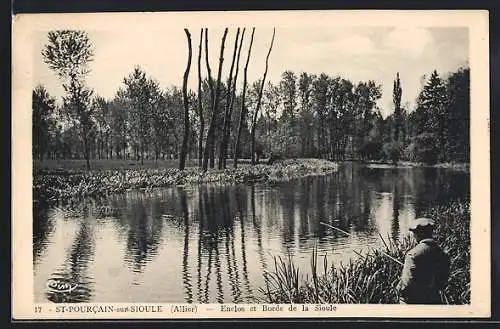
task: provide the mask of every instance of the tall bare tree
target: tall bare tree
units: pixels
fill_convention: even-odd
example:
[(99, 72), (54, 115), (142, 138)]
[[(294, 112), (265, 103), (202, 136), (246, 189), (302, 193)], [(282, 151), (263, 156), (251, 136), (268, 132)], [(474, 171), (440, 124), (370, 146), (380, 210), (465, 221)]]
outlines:
[[(209, 60), (209, 54), (208, 29), (206, 28), (204, 29), (205, 39), (205, 59), (207, 70), (207, 75), (208, 83), (210, 94), (210, 101), (212, 105), (213, 105), (215, 98), (215, 91)], [(208, 168), (208, 156), (210, 155), (206, 155), (204, 154), (208, 154), (209, 150), (206, 149), (209, 148), (209, 139), (208, 134), (207, 132), (207, 137), (205, 143), (205, 148), (203, 152), (203, 160), (202, 167), (205, 172)]]
[(180, 156), (179, 166), (179, 170), (184, 170), (188, 146), (190, 125), (189, 118), (189, 102), (187, 92), (187, 86), (190, 68), (191, 67), (192, 51), (191, 39), (191, 35), (188, 29), (184, 29), (187, 38), (188, 46), (188, 61), (186, 69), (184, 74), (183, 81), (183, 88), (182, 90), (183, 94), (184, 116), (184, 132)]
[[(215, 135), (216, 123), (218, 116), (218, 109), (219, 103), (220, 89), (222, 69), (224, 58), (224, 49), (226, 37), (228, 32), (228, 28), (225, 28), (222, 38), (219, 59), (219, 65), (216, 86), (215, 93), (213, 96), (212, 109), (212, 113), (210, 125), (207, 134), (207, 139), (205, 148), (204, 152), (203, 165), (203, 171), (207, 171), (208, 167), (208, 161), (211, 154), (214, 154), (215, 140)], [(207, 29), (205, 29), (206, 47), (206, 52), (207, 68), (210, 73), (208, 61), (208, 44)], [(209, 81), (211, 80), (211, 76), (209, 74)], [(211, 89), (213, 91), (213, 81)]]
[(226, 100), (224, 117), (222, 131), (222, 138), (220, 138), (219, 156), (218, 169), (223, 169), (225, 161), (224, 143), (226, 134), (226, 131), (228, 128), (230, 120), (229, 114), (232, 98), (232, 93), (233, 85), (232, 87), (233, 73), (236, 56), (238, 48), (238, 43), (240, 31), (238, 27), (235, 39), (234, 48), (230, 70), (227, 85), (227, 93)]
[(198, 152), (198, 164), (201, 168), (203, 159), (203, 140), (205, 124), (204, 120), (202, 100), (202, 88), (201, 65), (201, 55), (202, 51), (203, 33), (203, 27), (200, 31), (200, 40), (198, 50), (198, 100), (198, 111), (200, 123), (199, 128)]
[(251, 157), (252, 165), (256, 164), (255, 153), (256, 155), (255, 144), (255, 133), (258, 115), (261, 105), (262, 96), (266, 78), (268, 70), (268, 66), (269, 58), (273, 45), (275, 37), (275, 29), (273, 29), (273, 33), (272, 38), (270, 45), (269, 50), (266, 57), (266, 62), (265, 69), (261, 83), (260, 89), (259, 91), (257, 105), (253, 117), (251, 129)]
[(224, 127), (223, 142), (222, 149), (224, 153), (223, 158), (223, 168), (226, 169), (226, 161), (228, 152), (228, 148), (231, 131), (232, 114), (234, 109), (234, 101), (236, 97), (236, 88), (239, 69), (240, 56), (244, 38), (246, 28), (243, 28), (238, 48), (238, 52), (236, 62), (236, 69), (232, 85), (230, 97), (229, 110), (227, 117), (227, 120), (225, 120), (226, 125)]
[(241, 101), (241, 108), (237, 134), (234, 149), (234, 160), (233, 165), (236, 169), (238, 164), (239, 148), (241, 134), (245, 118), (246, 112), (245, 102), (245, 98), (247, 86), (247, 74), (250, 56), (251, 56), (251, 52), (253, 41), (254, 36), (255, 28), (252, 28), (252, 32), (251, 37), (247, 58), (244, 70), (244, 78), (242, 94)]

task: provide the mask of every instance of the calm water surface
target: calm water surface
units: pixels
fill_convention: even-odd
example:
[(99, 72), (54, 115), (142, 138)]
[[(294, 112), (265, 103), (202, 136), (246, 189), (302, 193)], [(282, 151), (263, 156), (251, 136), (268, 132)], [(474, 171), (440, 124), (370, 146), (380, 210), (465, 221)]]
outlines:
[[(309, 272), (312, 249), (317, 246), (320, 255), (326, 255), (330, 263), (345, 262), (357, 252), (363, 252), (382, 243), (378, 235), (397, 239), (407, 234), (408, 223), (432, 204), (443, 204), (453, 199), (469, 197), (469, 174), (445, 169), (425, 168), (374, 168), (353, 164), (342, 164), (337, 173), (328, 176), (304, 178), (273, 186), (261, 184), (241, 185), (210, 185), (161, 189), (150, 192), (136, 192), (110, 197), (103, 201), (86, 201), (83, 216), (64, 208), (37, 209), (34, 220), (34, 285), (36, 302), (161, 302), (228, 303), (253, 302), (262, 295), (258, 288), (264, 285), (263, 271), (275, 269), (273, 257), (292, 255), (295, 262), (305, 273)], [(63, 278), (79, 284), (71, 293), (55, 294), (47, 290), (47, 280)], [(321, 225), (321, 220), (353, 234), (348, 236)]]

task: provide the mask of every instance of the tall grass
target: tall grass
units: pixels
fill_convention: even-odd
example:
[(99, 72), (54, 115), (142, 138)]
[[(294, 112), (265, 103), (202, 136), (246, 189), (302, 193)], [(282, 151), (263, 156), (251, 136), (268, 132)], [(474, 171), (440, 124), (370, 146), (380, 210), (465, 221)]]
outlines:
[[(275, 256), (275, 266), (274, 271), (264, 273), (265, 285), (259, 289), (264, 296), (264, 301), (268, 303), (357, 303), (370, 304), (381, 303), (385, 304), (398, 303), (399, 299), (398, 292), (396, 288), (403, 267), (383, 254), (384, 252), (403, 262), (406, 252), (415, 245), (415, 241), (408, 236), (400, 241), (389, 239), (384, 242), (384, 250), (374, 249), (366, 254), (350, 260), (347, 264), (329, 265), (326, 255), (321, 260), (316, 249), (312, 252), (310, 273), (304, 277), (289, 255), (286, 260)], [(450, 276), (442, 295), (443, 302), (447, 304), (470, 304), (470, 210), (468, 202), (456, 201), (446, 205), (433, 207), (427, 211), (425, 215), (435, 219), (437, 224), (435, 235), (436, 239), (450, 258)], [(323, 261), (323, 273), (318, 273), (318, 261)]]

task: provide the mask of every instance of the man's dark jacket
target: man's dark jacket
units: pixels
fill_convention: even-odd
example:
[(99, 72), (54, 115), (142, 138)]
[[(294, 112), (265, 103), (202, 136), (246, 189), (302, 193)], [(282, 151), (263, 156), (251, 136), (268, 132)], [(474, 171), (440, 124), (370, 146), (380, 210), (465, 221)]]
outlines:
[(402, 302), (410, 304), (441, 304), (440, 291), (447, 282), (449, 273), (449, 258), (441, 249), (432, 238), (421, 240), (417, 245), (407, 253), (399, 285), (400, 294)]

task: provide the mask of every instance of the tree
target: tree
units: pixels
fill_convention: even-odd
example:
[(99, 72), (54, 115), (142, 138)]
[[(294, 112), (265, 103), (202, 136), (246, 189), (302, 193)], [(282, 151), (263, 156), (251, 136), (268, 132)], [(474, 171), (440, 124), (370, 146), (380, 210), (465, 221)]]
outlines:
[(253, 117), (251, 129), (251, 141), (252, 145), (251, 154), (252, 152), (251, 159), (252, 165), (255, 165), (256, 161), (255, 160), (256, 147), (255, 138), (255, 131), (257, 123), (257, 119), (261, 104), (262, 99), (263, 91), (268, 70), (268, 65), (270, 53), (271, 53), (275, 37), (275, 29), (273, 29), (273, 33), (268, 53), (267, 52), (265, 70), (263, 76), (260, 87), (257, 104)]
[(355, 96), (353, 92), (354, 85), (350, 80), (340, 78), (336, 79), (338, 86), (334, 89), (334, 93), (332, 95), (332, 121), (330, 124), (335, 124), (335, 129), (333, 129), (335, 136), (330, 136), (331, 144), (335, 146), (332, 155), (335, 158), (344, 158), (349, 138), (352, 133), (355, 119), (354, 114), (354, 110)]
[(234, 100), (233, 94), (233, 90), (236, 86), (232, 84), (233, 77), (233, 73), (238, 47), (238, 43), (240, 31), (239, 27), (236, 34), (232, 60), (230, 68), (227, 86), (226, 104), (223, 122), (222, 137), (220, 140), (218, 170), (225, 168), (225, 157), (226, 159), (225, 150), (225, 138), (227, 134), (227, 130), (229, 129), (230, 115), (230, 109)]
[(203, 40), (203, 27), (200, 31), (200, 40), (198, 50), (198, 93), (197, 97), (198, 103), (199, 127), (198, 150), (198, 164), (201, 168), (203, 159), (203, 140), (205, 123), (204, 120), (202, 100), (202, 88), (201, 65), (202, 44)]
[(435, 164), (438, 160), (440, 150), (438, 145), (436, 141), (437, 136), (434, 134), (425, 132), (413, 137), (412, 142), (408, 146), (405, 151), (407, 158), (411, 161), (423, 162), (431, 165)]
[(49, 145), (51, 137), (51, 132), (54, 131), (55, 123), (52, 116), (55, 112), (55, 98), (51, 97), (43, 85), (39, 85), (33, 90), (32, 97), (32, 132), (33, 158), (37, 158), (42, 161), (49, 148)]
[(373, 127), (377, 109), (376, 103), (381, 97), (381, 86), (376, 84), (372, 79), (367, 82), (359, 82), (354, 91), (355, 103), (354, 113), (355, 131), (355, 137), (353, 145), (353, 152), (359, 153), (359, 147), (365, 142), (369, 132)]
[(247, 58), (244, 70), (244, 77), (242, 94), (241, 99), (241, 104), (240, 115), (238, 125), (238, 130), (235, 143), (234, 150), (234, 160), (233, 164), (234, 168), (237, 168), (238, 162), (239, 150), (241, 134), (242, 132), (246, 114), (245, 100), (247, 85), (247, 74), (249, 62), (254, 36), (255, 28), (252, 28), (252, 32), (251, 36), (250, 43), (248, 50)]
[(391, 161), (393, 164), (397, 164), (398, 161), (401, 157), (402, 152), (402, 148), (401, 143), (397, 141), (392, 141), (394, 142), (390, 142), (383, 145), (383, 150), (387, 159)]
[(152, 139), (154, 151), (154, 159), (156, 164), (161, 155), (163, 158), (168, 148), (168, 144), (170, 125), (171, 120), (166, 97), (165, 93), (160, 91), (159, 86), (155, 86), (153, 95), (152, 96), (152, 121)]
[(436, 70), (434, 70), (426, 84), (424, 86), (419, 96), (417, 101), (418, 127), (418, 133), (426, 132), (433, 133), (437, 132), (440, 124), (440, 115), (443, 113), (446, 90), (440, 77)]
[[(442, 80), (435, 69), (428, 81), (424, 86), (418, 98), (416, 113), (417, 134), (428, 133), (436, 136), (439, 150), (443, 150), (445, 143), (445, 128), (445, 119), (446, 88), (444, 85)], [(438, 159), (442, 158), (442, 153), (438, 155)]]
[(110, 140), (111, 128), (110, 124), (111, 120), (111, 114), (110, 107), (108, 103), (104, 98), (100, 96), (96, 96), (93, 101), (92, 107), (94, 107), (93, 114), (94, 112), (96, 140), (95, 143), (97, 157), (102, 158), (108, 158), (110, 149)]
[(393, 87), (393, 93), (394, 115), (394, 140), (399, 142), (400, 136), (401, 131), (402, 133), (403, 125), (403, 118), (401, 104), (402, 91), (400, 79), (398, 71), (395, 79)]
[(279, 92), (281, 100), (280, 105), (282, 111), (280, 119), (283, 122), (280, 128), (281, 132), (280, 135), (283, 139), (282, 142), (286, 144), (286, 152), (288, 156), (298, 156), (300, 151), (300, 145), (299, 126), (297, 108), (297, 91), (296, 93), (297, 77), (293, 71), (286, 71), (281, 74), (281, 79), (279, 83)]
[(48, 42), (42, 51), (43, 60), (48, 64), (50, 69), (56, 72), (62, 83), (67, 96), (65, 100), (68, 104), (72, 114), (79, 123), (82, 134), (86, 164), (87, 169), (90, 169), (90, 152), (88, 142), (88, 134), (92, 125), (90, 100), (92, 93), (85, 85), (84, 77), (91, 71), (88, 65), (92, 60), (94, 55), (93, 47), (86, 32), (75, 30), (58, 30), (48, 32)]
[(114, 149), (118, 159), (126, 159), (126, 152), (128, 144), (129, 132), (129, 115), (131, 106), (131, 102), (127, 96), (127, 92), (120, 87), (111, 103), (111, 139), (112, 149)]
[[(215, 137), (216, 121), (218, 118), (218, 109), (219, 103), (222, 68), (223, 64), (224, 56), (224, 49), (226, 37), (228, 32), (228, 28), (225, 28), (222, 38), (219, 59), (219, 65), (216, 86), (215, 92), (213, 92), (213, 84), (211, 76), (208, 58), (208, 29), (205, 29), (206, 54), (206, 58), (207, 68), (209, 75), (209, 81), (211, 86), (212, 102), (212, 114), (208, 132), (207, 133), (207, 139), (204, 152), (203, 165), (203, 172), (207, 171), (208, 167), (209, 156), (213, 155), (215, 143)], [(213, 163), (210, 165), (213, 167)]]
[(313, 127), (314, 121), (314, 115), (311, 102), (312, 84), (316, 77), (303, 71), (299, 76), (298, 89), (298, 96), (300, 103), (300, 110), (299, 114), (300, 120), (301, 152), (303, 156), (310, 156), (314, 153), (313, 149), (314, 133)]
[(328, 93), (330, 80), (327, 74), (321, 73), (317, 78), (313, 80), (312, 87), (312, 102), (314, 110), (316, 116), (318, 121), (317, 128), (318, 152), (319, 157), (326, 157), (327, 147), (327, 130), (326, 132), (327, 117)]
[(457, 71), (452, 73), (448, 78), (446, 82), (447, 101), (446, 102), (446, 129), (447, 137), (445, 147), (448, 159), (459, 161), (470, 161), (470, 131), (469, 127), (470, 123), (470, 68), (461, 68)]
[(297, 78), (295, 73), (292, 71), (286, 71), (282, 73), (282, 78), (279, 85), (282, 96), (283, 108), (283, 116), (290, 121), (294, 121), (296, 117), (296, 110), (297, 106), (296, 93)]
[(129, 118), (130, 130), (129, 130), (133, 148), (136, 155), (136, 159), (140, 160), (142, 165), (144, 160), (145, 152), (149, 146), (149, 143), (151, 139), (151, 120), (152, 104), (151, 89), (148, 85), (148, 80), (145, 72), (137, 65), (128, 77), (124, 78), (124, 83), (126, 87), (127, 96), (131, 103), (131, 106)]
[(182, 90), (176, 86), (170, 87), (165, 94), (166, 96), (166, 104), (168, 111), (168, 122), (167, 127), (169, 134), (167, 138), (168, 140), (166, 144), (166, 151), (169, 153), (170, 157), (176, 154), (179, 154), (179, 145), (181, 145), (181, 141), (183, 133), (184, 108), (183, 101), (183, 95)]
[(183, 93), (184, 115), (184, 133), (179, 162), (179, 169), (184, 171), (187, 152), (190, 126), (189, 121), (189, 105), (187, 91), (187, 86), (189, 73), (191, 65), (192, 52), (191, 39), (191, 35), (188, 29), (184, 29), (187, 38), (188, 44), (188, 61), (186, 69), (184, 74), (183, 81)]

